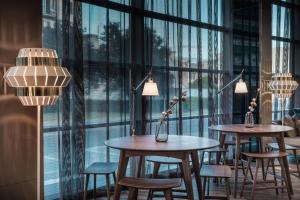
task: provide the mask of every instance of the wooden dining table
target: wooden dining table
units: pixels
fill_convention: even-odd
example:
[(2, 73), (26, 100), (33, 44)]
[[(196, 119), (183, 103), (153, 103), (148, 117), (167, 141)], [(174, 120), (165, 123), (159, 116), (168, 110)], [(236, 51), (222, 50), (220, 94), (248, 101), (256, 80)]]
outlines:
[[(235, 199), (237, 195), (238, 177), (238, 166), (240, 155), (240, 142), (241, 138), (246, 137), (246, 138), (253, 137), (275, 137), (279, 147), (280, 152), (285, 152), (284, 133), (293, 130), (293, 128), (288, 126), (275, 125), (269, 124), (268, 125), (258, 124), (251, 128), (246, 128), (244, 124), (228, 124), (224, 125), (215, 125), (208, 128), (211, 130), (219, 132), (219, 136), (220, 147), (224, 147), (225, 138), (227, 135), (231, 135), (235, 137), (236, 142), (235, 151), (235, 161), (234, 166), (235, 170), (234, 177), (234, 190), (233, 194)], [(284, 170), (287, 178), (288, 183), (288, 187), (292, 195), (293, 193), (292, 184), (290, 176), (288, 162), (287, 157), (284, 157), (283, 162), (284, 166)]]
[[(144, 156), (163, 156), (177, 158), (182, 160), (183, 175), (183, 179), (185, 183), (187, 194), (189, 200), (193, 200), (194, 198), (192, 183), (192, 177), (190, 169), (189, 160), (190, 155), (191, 159), (197, 186), (198, 194), (199, 197), (195, 199), (202, 199), (202, 189), (200, 178), (200, 167), (198, 155), (198, 151), (215, 147), (219, 145), (219, 141), (212, 139), (202, 137), (186, 136), (182, 136), (170, 135), (167, 142), (156, 142), (154, 135), (144, 135), (140, 136), (129, 136), (125, 137), (115, 138), (105, 141), (105, 145), (111, 148), (120, 150), (119, 164), (118, 168), (117, 179), (114, 195), (114, 200), (120, 200), (121, 187), (118, 182), (125, 176), (129, 158), (135, 156), (139, 156), (139, 163), (138, 172), (140, 172), (142, 163)], [(140, 176), (140, 173), (137, 173), (137, 176)]]

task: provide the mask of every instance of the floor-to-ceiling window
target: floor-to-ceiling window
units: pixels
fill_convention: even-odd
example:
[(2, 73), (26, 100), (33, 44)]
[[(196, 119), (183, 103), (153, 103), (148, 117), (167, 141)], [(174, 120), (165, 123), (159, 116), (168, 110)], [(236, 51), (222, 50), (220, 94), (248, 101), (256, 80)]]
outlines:
[[(66, 186), (73, 183), (68, 179), (76, 181), (78, 177), (72, 177), (72, 173), (78, 173), (78, 169), (73, 169), (72, 158), (81, 165), (83, 158), (85, 167), (96, 161), (105, 162), (118, 160), (118, 151), (112, 150), (104, 146), (104, 141), (111, 138), (129, 135), (130, 115), (129, 117), (130, 88), (139, 82), (136, 77), (142, 78), (152, 68), (153, 78), (158, 82), (160, 97), (137, 98), (136, 107), (141, 109), (136, 110), (141, 116), (143, 134), (153, 134), (161, 113), (166, 107), (170, 99), (187, 90), (187, 101), (177, 105), (169, 120), (169, 134), (204, 136), (213, 136), (208, 133), (207, 127), (212, 124), (230, 122), (232, 109), (231, 105), (232, 87), (216, 97), (216, 92), (232, 78), (232, 67), (228, 63), (230, 46), (224, 46), (225, 38), (228, 32), (224, 22), (224, 0), (150, 0), (140, 1), (136, 0), (102, 1), (78, 1), (44, 0), (43, 19), (43, 46), (57, 49), (58, 53), (64, 64), (72, 65), (73, 80), (56, 106), (44, 108), (44, 134), (45, 196), (51, 198), (64, 191)], [(76, 155), (83, 146), (83, 155)], [(65, 170), (66, 165), (70, 166), (69, 172)], [(79, 127), (79, 133), (77, 133), (74, 127)], [(104, 182), (98, 179), (99, 186)], [(136, 96), (141, 96), (140, 89)], [(76, 101), (77, 97), (84, 101)], [(76, 147), (77, 142), (81, 148)], [(70, 186), (69, 190), (74, 191)]]
[[(272, 73), (290, 73), (294, 74), (295, 70), (295, 56), (294, 52), (295, 48), (295, 37), (294, 33), (295, 21), (294, 16), (295, 18), (296, 7), (294, 6), (297, 1), (273, 1), (272, 6)], [(294, 97), (285, 100), (284, 104), (273, 95), (272, 98), (272, 109), (273, 113), (272, 117), (274, 120), (281, 119), (281, 113), (282, 105), (284, 105), (284, 110), (288, 111), (292, 111), (294, 105), (293, 101)], [(290, 112), (291, 115), (294, 112)]]

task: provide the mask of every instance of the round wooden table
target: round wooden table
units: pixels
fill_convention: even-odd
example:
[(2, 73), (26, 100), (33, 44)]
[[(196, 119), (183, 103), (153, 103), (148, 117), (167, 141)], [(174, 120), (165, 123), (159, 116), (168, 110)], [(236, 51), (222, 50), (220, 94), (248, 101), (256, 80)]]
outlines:
[[(284, 133), (293, 130), (293, 128), (288, 126), (274, 125), (270, 124), (266, 125), (261, 124), (257, 124), (252, 128), (246, 128), (244, 124), (227, 124), (225, 125), (217, 125), (209, 127), (210, 130), (219, 131), (220, 135), (219, 139), (220, 141), (220, 146), (223, 147), (224, 145), (226, 135), (233, 135), (236, 139), (235, 163), (235, 169), (238, 169), (238, 165), (240, 154), (240, 137), (275, 137), (281, 152), (286, 152), (284, 141)], [(293, 193), (291, 180), (289, 170), (287, 158), (285, 156), (284, 161), (284, 168), (288, 182), (291, 193)], [(235, 170), (234, 181), (234, 197), (236, 198), (237, 194), (238, 174), (238, 170)]]
[(142, 160), (144, 156), (164, 156), (177, 158), (182, 160), (183, 178), (185, 182), (186, 188), (188, 195), (188, 199), (194, 199), (192, 184), (192, 178), (189, 166), (189, 156), (191, 156), (199, 197), (198, 199), (202, 199), (202, 189), (200, 178), (200, 169), (198, 155), (198, 150), (202, 150), (215, 147), (219, 145), (219, 142), (216, 140), (200, 137), (188, 136), (180, 136), (170, 135), (168, 141), (169, 142), (156, 142), (153, 135), (144, 135), (142, 136), (130, 136), (112, 139), (105, 141), (105, 145), (112, 148), (120, 150), (120, 157), (117, 178), (117, 184), (115, 188), (114, 200), (120, 200), (121, 187), (118, 183), (125, 175), (126, 170), (128, 163), (129, 157), (135, 156), (139, 156), (140, 158), (139, 166), (137, 176), (141, 176), (140, 175)]

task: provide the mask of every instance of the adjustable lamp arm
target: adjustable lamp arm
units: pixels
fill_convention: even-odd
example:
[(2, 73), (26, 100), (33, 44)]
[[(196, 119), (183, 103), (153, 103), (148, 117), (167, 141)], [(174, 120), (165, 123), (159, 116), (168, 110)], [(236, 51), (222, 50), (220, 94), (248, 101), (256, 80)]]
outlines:
[(244, 70), (244, 68), (241, 73), (231, 81), (222, 88), (216, 93), (216, 96), (222, 92), (223, 92), (224, 88), (225, 89), (231, 85), (235, 82), (242, 77)]
[(134, 91), (137, 91), (143, 84), (146, 80), (152, 76), (152, 70), (150, 70), (150, 71), (145, 77), (138, 85), (137, 87), (132, 87), (133, 92)]

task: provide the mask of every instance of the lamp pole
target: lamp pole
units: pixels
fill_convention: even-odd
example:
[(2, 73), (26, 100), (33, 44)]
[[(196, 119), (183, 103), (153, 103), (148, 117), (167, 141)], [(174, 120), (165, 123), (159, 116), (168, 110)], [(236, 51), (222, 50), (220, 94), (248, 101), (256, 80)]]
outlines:
[(138, 85), (137, 87), (131, 87), (131, 136), (135, 136), (136, 123), (135, 118), (135, 99), (137, 90), (139, 89), (146, 80), (152, 76), (152, 70), (150, 70), (150, 71)]

